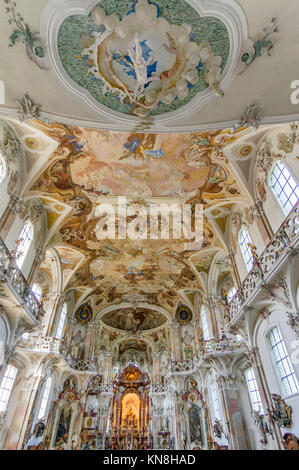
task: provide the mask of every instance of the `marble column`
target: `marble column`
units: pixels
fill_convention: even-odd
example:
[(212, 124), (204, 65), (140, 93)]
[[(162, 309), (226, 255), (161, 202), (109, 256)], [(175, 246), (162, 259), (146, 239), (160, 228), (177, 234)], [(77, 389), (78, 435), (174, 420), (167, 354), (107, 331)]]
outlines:
[(208, 318), (208, 323), (210, 326), (210, 330), (212, 326), (212, 331), (210, 331), (211, 335), (212, 338), (218, 339), (219, 337), (218, 325), (216, 320), (218, 315), (216, 310), (217, 302), (215, 297), (211, 295), (212, 296), (208, 296), (207, 302), (208, 306), (208, 312), (207, 310)]
[(16, 398), (15, 402), (17, 403), (14, 412), (6, 439), (5, 446), (6, 450), (21, 450), (23, 445), (24, 438), (27, 427), (28, 421), (31, 415), (40, 378), (36, 376), (30, 371), (28, 378), (24, 373), (16, 379), (20, 381), (16, 386)]
[(113, 355), (111, 352), (107, 352), (105, 353), (104, 354), (104, 368), (103, 379), (103, 383), (108, 384), (111, 382), (112, 374), (112, 365)]
[(217, 377), (217, 381), (221, 397), (224, 418), (229, 431), (229, 447), (233, 450), (246, 450), (250, 449), (249, 439), (247, 434), (243, 415), (240, 406), (238, 394), (237, 377), (231, 374), (228, 374)]
[(233, 279), (236, 290), (242, 285), (241, 281), (235, 258), (235, 253), (232, 251), (228, 254), (229, 258), (232, 270), (231, 269), (231, 274)]
[(194, 351), (196, 355), (198, 353), (200, 348), (199, 347), (200, 340), (199, 331), (199, 318), (197, 318), (192, 321), (193, 332), (194, 338)]
[(25, 210), (23, 201), (18, 195), (12, 194), (9, 202), (1, 218), (0, 225), (0, 234), (3, 240), (6, 238), (14, 222), (16, 216), (20, 215), (20, 219), (24, 217)]
[(273, 237), (274, 233), (267, 217), (264, 211), (263, 204), (261, 200), (258, 200), (250, 208), (252, 216), (256, 222), (264, 240), (265, 244), (268, 245)]
[(153, 370), (152, 374), (153, 378), (153, 383), (158, 384), (156, 383), (161, 383), (161, 354), (156, 354), (158, 353), (154, 354), (153, 354), (152, 358), (153, 362)]
[(172, 324), (170, 327), (171, 350), (171, 357), (172, 361), (180, 361), (181, 359), (181, 350), (180, 333), (180, 329), (181, 329), (179, 324)]
[(27, 282), (30, 284), (35, 274), (35, 272), (39, 267), (43, 259), (44, 254), (42, 249), (38, 248), (36, 252), (34, 261), (30, 270), (29, 274), (27, 278)]

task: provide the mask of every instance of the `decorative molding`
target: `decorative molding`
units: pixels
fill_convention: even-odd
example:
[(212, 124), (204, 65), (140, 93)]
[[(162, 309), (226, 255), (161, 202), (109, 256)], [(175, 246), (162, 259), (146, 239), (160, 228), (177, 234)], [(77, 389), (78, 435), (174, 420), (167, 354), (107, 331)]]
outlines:
[(257, 130), (261, 123), (261, 108), (256, 105), (257, 104), (253, 104), (249, 106), (248, 106), (242, 116), (238, 124), (234, 125), (234, 130), (236, 130), (242, 127), (252, 127), (256, 130)]
[[(82, 119), (79, 117), (74, 118), (74, 117), (62, 115), (41, 111), (40, 114), (40, 120), (44, 121), (48, 126), (50, 122), (57, 122), (72, 126), (90, 127), (95, 129), (119, 132), (129, 132), (133, 130), (136, 131), (136, 124), (131, 123), (109, 122), (100, 120)], [(210, 123), (181, 125), (175, 124), (158, 124), (154, 121), (148, 122), (146, 126), (139, 130), (144, 132), (149, 131), (159, 134), (159, 133), (172, 132), (193, 132), (230, 129), (234, 132), (234, 127), (241, 121), (237, 120), (231, 120), (229, 121), (219, 121)], [(299, 114), (290, 114), (288, 115), (266, 116), (261, 119), (260, 125), (277, 125), (299, 121)], [(12, 118), (17, 116), (17, 108), (0, 106), (0, 114), (3, 118), (7, 116)]]
[(17, 113), (20, 121), (22, 122), (26, 120), (33, 119), (39, 119), (40, 117), (40, 105), (34, 103), (34, 101), (30, 98), (28, 94), (26, 94), (20, 99), (15, 99), (19, 106), (18, 109), (18, 113)]
[(256, 39), (253, 44), (254, 52), (251, 57), (249, 52), (244, 53), (242, 56), (242, 61), (246, 66), (250, 66), (258, 57), (262, 57), (263, 53), (267, 51), (268, 57), (273, 47), (273, 43), (269, 36), (274, 33), (278, 32), (277, 19), (276, 17), (272, 18), (270, 26), (264, 28), (263, 30), (264, 36), (260, 39)]
[(15, 28), (9, 38), (9, 47), (15, 46), (16, 42), (20, 39), (26, 46), (26, 52), (28, 56), (39, 68), (47, 70), (49, 68), (46, 56), (46, 50), (41, 40), (39, 33), (32, 33), (28, 25), (25, 21), (21, 14), (17, 13), (16, 8), (16, 3), (12, 0), (4, 0), (6, 5), (5, 12), (8, 17), (8, 22), (10, 25), (14, 25), (14, 29)]
[(288, 317), (288, 319), (287, 323), (295, 333), (298, 338), (299, 336), (299, 313), (297, 312), (286, 312)]

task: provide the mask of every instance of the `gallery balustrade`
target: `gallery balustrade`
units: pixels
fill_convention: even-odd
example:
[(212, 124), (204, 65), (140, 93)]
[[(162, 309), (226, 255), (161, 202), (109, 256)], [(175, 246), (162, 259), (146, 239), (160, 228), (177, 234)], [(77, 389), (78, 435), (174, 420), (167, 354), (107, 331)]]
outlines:
[(0, 238), (0, 282), (5, 283), (13, 294), (15, 298), (24, 308), (32, 320), (39, 326), (44, 315), (43, 305), (38, 301), (24, 276), (18, 267), (13, 256), (7, 248), (1, 237)]
[(182, 373), (191, 372), (197, 369), (204, 360), (211, 355), (220, 355), (238, 353), (245, 353), (247, 350), (246, 342), (244, 340), (235, 338), (224, 338), (222, 339), (214, 339), (200, 342), (200, 349), (198, 353), (193, 356), (191, 360), (176, 361), (172, 361), (170, 369), (171, 373)]
[(96, 371), (97, 369), (96, 363), (94, 361), (84, 360), (75, 359), (70, 356), (66, 356), (63, 351), (61, 340), (53, 337), (46, 337), (30, 335), (29, 337), (21, 337), (18, 342), (17, 346), (34, 350), (38, 352), (44, 352), (59, 355), (62, 360), (71, 368), (80, 371)]
[(162, 384), (156, 383), (158, 384), (151, 384), (151, 394), (156, 394), (167, 393), (168, 391), (168, 386), (166, 384)]
[(261, 286), (268, 281), (276, 270), (288, 257), (298, 245), (299, 237), (299, 204), (297, 204), (285, 220), (269, 244), (259, 258), (254, 263), (253, 267), (244, 280), (242, 284), (228, 305), (228, 310), (227, 327), (236, 317), (241, 315), (245, 308), (260, 290)]

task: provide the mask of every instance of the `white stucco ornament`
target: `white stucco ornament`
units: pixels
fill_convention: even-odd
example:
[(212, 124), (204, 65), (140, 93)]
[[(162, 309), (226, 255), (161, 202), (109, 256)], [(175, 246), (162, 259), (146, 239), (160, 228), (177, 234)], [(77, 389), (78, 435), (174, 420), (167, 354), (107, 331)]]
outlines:
[(102, 93), (112, 92), (120, 97), (121, 103), (126, 99), (135, 105), (133, 113), (137, 115), (144, 115), (157, 106), (160, 102), (169, 105), (177, 98), (183, 100), (188, 97), (190, 85), (195, 85), (199, 80), (198, 65), (204, 62), (206, 69), (205, 80), (215, 94), (222, 96), (219, 80), (220, 79), (222, 58), (213, 54), (210, 44), (205, 41), (200, 45), (190, 40), (191, 26), (187, 24), (178, 25), (172, 24), (157, 15), (157, 7), (146, 0), (139, 0), (135, 7), (135, 11), (120, 20), (116, 14), (106, 15), (104, 9), (96, 5), (92, 10), (92, 18), (95, 26), (105, 26), (104, 32), (92, 32), (92, 39), (93, 43), (84, 49), (82, 55), (87, 56), (90, 67), (90, 71), (97, 79), (101, 79), (105, 84)]
[(223, 0), (219, 3), (212, 0), (177, 0), (173, 2), (158, 0), (152, 3), (147, 0), (86, 0), (49, 0), (42, 13), (40, 29), (49, 54), (52, 72), (69, 91), (82, 100), (95, 112), (120, 128), (132, 128), (140, 122), (138, 117), (150, 114), (150, 126), (165, 125), (171, 122), (178, 122), (198, 111), (215, 96), (223, 96), (223, 92), (238, 73), (243, 51), (248, 49), (248, 36), (246, 18), (242, 9), (236, 0)]

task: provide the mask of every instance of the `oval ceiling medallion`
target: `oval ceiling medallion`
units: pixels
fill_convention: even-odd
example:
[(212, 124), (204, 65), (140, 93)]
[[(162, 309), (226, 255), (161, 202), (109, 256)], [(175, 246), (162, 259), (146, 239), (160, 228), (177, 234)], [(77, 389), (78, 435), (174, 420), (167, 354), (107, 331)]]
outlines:
[(133, 331), (138, 331), (151, 330), (160, 327), (166, 323), (167, 319), (161, 313), (154, 311), (150, 309), (140, 308), (136, 309), (130, 308), (124, 308), (122, 309), (116, 310), (105, 314), (101, 319), (105, 325), (109, 326), (118, 330)]
[(84, 8), (75, 0), (64, 0), (59, 2), (59, 16), (57, 10), (57, 0), (51, 0), (43, 12), (41, 30), (45, 32), (47, 45), (53, 69), (68, 88), (81, 97), (96, 110), (106, 113), (111, 117), (121, 116), (135, 120), (148, 115), (156, 119), (162, 116), (169, 117), (176, 115), (178, 110), (190, 111), (202, 101), (201, 106), (211, 94), (222, 96), (224, 87), (240, 55), (242, 36), (236, 25), (242, 11), (233, 0), (227, 0), (214, 11), (210, 4), (214, 3), (207, 0), (186, 1), (182, 0), (115, 0), (89, 1)]

